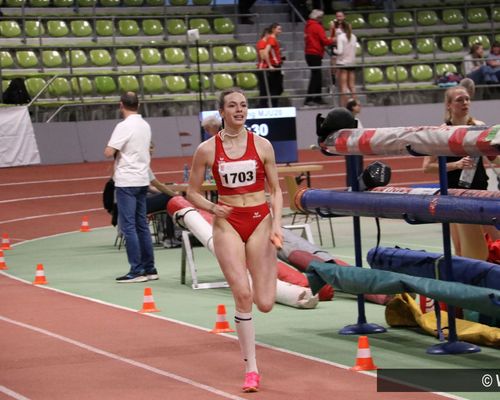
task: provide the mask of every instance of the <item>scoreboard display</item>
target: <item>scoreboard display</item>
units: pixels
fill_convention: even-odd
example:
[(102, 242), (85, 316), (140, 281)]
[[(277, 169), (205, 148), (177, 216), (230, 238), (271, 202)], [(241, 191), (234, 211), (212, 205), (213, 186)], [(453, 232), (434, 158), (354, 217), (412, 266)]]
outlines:
[[(277, 163), (290, 163), (298, 161), (298, 149), (296, 131), (296, 111), (295, 107), (282, 107), (280, 108), (268, 108), (248, 109), (248, 115), (245, 125), (247, 129), (269, 140), (274, 148)], [(201, 113), (200, 117), (200, 121), (213, 114), (220, 118), (218, 111), (206, 111)], [(204, 131), (204, 138), (209, 137)]]

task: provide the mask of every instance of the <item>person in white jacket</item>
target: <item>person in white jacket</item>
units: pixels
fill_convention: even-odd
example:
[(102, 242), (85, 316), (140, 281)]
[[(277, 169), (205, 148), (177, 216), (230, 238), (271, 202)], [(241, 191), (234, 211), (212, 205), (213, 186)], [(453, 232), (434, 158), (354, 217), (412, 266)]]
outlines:
[(340, 106), (345, 107), (346, 104), (349, 98), (356, 98), (355, 87), (355, 62), (357, 38), (352, 32), (352, 28), (350, 24), (345, 21), (342, 21), (341, 26), (342, 33), (337, 36), (337, 45), (333, 52), (336, 54), (336, 65), (337, 69), (336, 78), (340, 95)]

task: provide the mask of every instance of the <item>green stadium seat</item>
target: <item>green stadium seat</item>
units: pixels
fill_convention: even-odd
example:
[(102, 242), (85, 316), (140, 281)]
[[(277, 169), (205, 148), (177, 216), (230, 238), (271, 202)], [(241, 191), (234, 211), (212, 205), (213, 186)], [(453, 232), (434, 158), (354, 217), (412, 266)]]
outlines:
[(437, 51), (437, 46), (433, 38), (417, 38), (416, 45), (416, 46), (418, 53), (423, 54), (428, 54), (433, 53), (436, 49)]
[(97, 0), (78, 0), (77, 2), (80, 7), (93, 7), (97, 2)]
[(96, 20), (96, 32), (98, 36), (112, 36), (114, 32), (114, 30), (113, 21), (109, 20), (105, 20), (100, 19)]
[(117, 88), (115, 80), (110, 76), (98, 76), (94, 78), (95, 87), (97, 93), (104, 96), (112, 94), (116, 92)]
[(385, 28), (389, 26), (389, 19), (385, 13), (377, 12), (373, 13), (368, 14), (368, 24), (373, 28)]
[(441, 47), (443, 51), (448, 52), (458, 52), (463, 50), (463, 43), (461, 37), (452, 36), (450, 37), (443, 37), (441, 40)]
[(210, 81), (208, 76), (204, 74), (200, 74), (200, 76), (196, 75), (190, 75), (188, 79), (189, 84), (189, 88), (194, 91), (198, 91), (200, 87), (200, 79), (201, 81), (202, 90), (207, 90), (210, 86)]
[(214, 29), (217, 34), (230, 34), (234, 33), (235, 27), (233, 22), (228, 18), (224, 17), (222, 18), (217, 18), (213, 19)]
[(198, 63), (197, 57), (197, 53), (198, 55), (200, 64), (201, 63), (208, 62), (210, 58), (208, 50), (204, 47), (198, 47), (198, 52), (196, 48), (197, 47), (190, 47), (188, 51), (190, 61), (194, 63)]
[(0, 50), (0, 68), (4, 69), (5, 68), (9, 68), (14, 66), (14, 61), (12, 56), (10, 52), (2, 50), (1, 52)]
[(203, 5), (207, 6), (205, 5), (210, 5), (212, 2), (212, 0), (193, 0), (193, 4), (196, 5), (203, 6)]
[(475, 43), (481, 43), (484, 49), (486, 50), (490, 49), (491, 45), (489, 38), (485, 35), (470, 35), (467, 40), (469, 48)]
[(49, 35), (53, 37), (63, 37), (68, 35), (69, 34), (69, 30), (67, 25), (65, 21), (59, 20), (51, 20), (47, 22), (47, 30)]
[(183, 49), (175, 47), (164, 48), (164, 57), (165, 61), (169, 64), (183, 64), (185, 61), (185, 54), (183, 50)]
[(164, 84), (162, 79), (160, 75), (155, 74), (151, 74), (149, 75), (144, 75), (142, 79), (143, 79), (143, 84), (144, 92), (148, 94), (163, 93), (164, 89)]
[(190, 29), (198, 29), (200, 34), (208, 34), (212, 32), (211, 27), (207, 19), (203, 18), (194, 18), (189, 20), (189, 25)]
[(7, 89), (9, 86), (11, 82), (11, 80), (2, 80), (2, 84), (1, 89), (2, 87), (2, 93), (4, 93)]
[(71, 88), (71, 86), (69, 82), (66, 78), (62, 77), (57, 77), (52, 81), (48, 87), (49, 92), (50, 96), (59, 98), (60, 97), (68, 97), (72, 95)]
[(323, 26), (325, 30), (328, 30), (330, 27), (330, 22), (335, 20), (336, 16), (333, 14), (327, 14), (323, 16), (322, 21)]
[(92, 81), (87, 77), (72, 77), (71, 80), (71, 86), (74, 94), (79, 95), (89, 95), (93, 93), (93, 88)]
[(86, 20), (75, 20), (70, 22), (70, 24), (73, 35), (79, 37), (84, 37), (91, 36), (93, 32), (93, 30), (91, 24)]
[(494, 7), (492, 13), (492, 18), (494, 22), (500, 22), (500, 7)]
[(24, 2), (24, 0), (5, 0), (6, 4), (6, 6), (11, 7), (22, 7)]
[(383, 81), (384, 77), (382, 70), (378, 67), (365, 67), (364, 69), (363, 67), (363, 72), (364, 82), (370, 84), (375, 84), (379, 83)]
[(464, 21), (464, 17), (460, 9), (443, 9), (442, 19), (445, 24), (462, 24)]
[(394, 14), (393, 18), (393, 22), (396, 27), (406, 27), (413, 26), (414, 24), (414, 20), (411, 12), (405, 11), (396, 11)]
[(60, 52), (55, 50), (43, 50), (42, 53), (42, 64), (46, 67), (50, 68), (54, 68), (63, 66), (63, 59)]
[(74, 2), (71, 0), (53, 0), (53, 3), (55, 7), (72, 7)]
[(397, 65), (399, 66), (391, 66), (387, 67), (385, 71), (386, 75), (388, 81), (398, 83), (405, 82), (408, 78), (408, 73), (407, 69), (403, 66)]
[(115, 7), (120, 6), (120, 0), (99, 0), (100, 5), (103, 7)]
[(432, 68), (428, 65), (424, 64), (421, 64), (417, 65), (412, 65), (411, 68), (411, 76), (413, 80), (418, 82), (429, 81), (433, 80), (434, 74)]
[(138, 35), (140, 30), (137, 21), (129, 19), (126, 19), (118, 21), (118, 30), (121, 35), (126, 36), (134, 36)]
[(169, 4), (173, 6), (184, 6), (188, 4), (188, 0), (169, 0)]
[(187, 87), (186, 81), (185, 80), (183, 76), (175, 75), (170, 75), (165, 77), (165, 86), (168, 91), (172, 93), (177, 93), (186, 91)]
[(350, 13), (345, 15), (345, 20), (351, 24), (353, 29), (359, 29), (364, 28), (366, 27), (366, 23), (362, 15), (363, 14), (355, 13)]
[(146, 0), (146, 5), (151, 6), (163, 6), (165, 2), (164, 0)]
[[(41, 92), (44, 87), (46, 83), (46, 82), (43, 78), (37, 77), (30, 77), (25, 80), (25, 85), (28, 92), (31, 98), (33, 98)], [(45, 93), (40, 96), (41, 98), (45, 97)]]
[(443, 63), (441, 64), (437, 64), (436, 67), (436, 75), (439, 76), (443, 76), (444, 74), (449, 72), (456, 73), (458, 72), (457, 68), (454, 64), (448, 63)]
[(142, 6), (144, 4), (144, 0), (123, 0), (123, 5), (126, 6)]
[(76, 67), (80, 67), (86, 65), (87, 63), (87, 57), (84, 51), (79, 49), (75, 50), (66, 51), (66, 58), (68, 66)]
[(411, 53), (412, 53), (413, 49), (410, 40), (406, 39), (394, 39), (391, 41), (391, 45), (392, 53), (398, 55), (407, 55)]
[(141, 60), (143, 64), (150, 65), (155, 65), (160, 63), (161, 61), (161, 55), (158, 49), (156, 48), (142, 48), (140, 51)]
[(363, 50), (361, 45), (358, 40), (356, 43), (356, 49), (355, 54), (358, 58), (359, 57), (362, 55), (363, 51)]
[(253, 62), (257, 60), (257, 55), (256, 50), (254, 46), (246, 45), (240, 45), (236, 47), (236, 57), (238, 61), (243, 62)]
[(116, 60), (118, 64), (118, 65), (123, 66), (132, 65), (136, 63), (136, 55), (134, 51), (135, 50), (124, 48), (118, 48), (120, 49), (116, 49), (115, 54)]
[(39, 37), (45, 34), (45, 30), (43, 25), (40, 21), (32, 20), (26, 20), (25, 22), (24, 31), (25, 29), (25, 34), (29, 37)]
[(500, 33), (498, 34), (496, 34), (495, 37), (495, 41), (500, 42)]
[(122, 93), (131, 91), (132, 92), (136, 92), (136, 94), (139, 90), (139, 83), (137, 77), (133, 75), (122, 75), (118, 77), (118, 87), (120, 92)]
[(187, 32), (187, 28), (184, 22), (184, 20), (176, 18), (172, 18), (174, 19), (168, 19), (167, 22), (167, 30), (168, 34), (173, 35), (183, 35)]
[(108, 50), (104, 49), (93, 49), (89, 51), (90, 59), (90, 60), (93, 65), (101, 67), (102, 66), (108, 66), (112, 64), (112, 59), (110, 54)]
[(38, 59), (34, 51), (27, 50), (25, 51), (17, 51), (16, 54), (16, 58), (18, 65), (22, 68), (33, 68), (38, 67), (39, 64)]
[(234, 86), (233, 79), (231, 75), (227, 73), (217, 73), (213, 75), (213, 82), (216, 89), (220, 90), (224, 90), (230, 88)]
[(21, 34), (21, 29), (19, 25), (16, 21), (0, 21), (0, 36), (7, 38), (19, 37)]
[(487, 21), (489, 20), (488, 15), (486, 9), (482, 8), (470, 8), (468, 9), (467, 10), (467, 21), (472, 24), (489, 22)]
[(434, 10), (422, 10), (417, 12), (417, 21), (418, 25), (425, 26), (430, 26), (435, 25), (437, 24), (439, 20), (437, 14)]
[(163, 34), (163, 26), (160, 20), (156, 19), (146, 19), (142, 21), (142, 29), (145, 35), (152, 36), (159, 35)]
[(368, 40), (367, 44), (367, 48), (368, 52), (371, 56), (382, 56), (387, 54), (389, 50), (388, 46), (385, 40)]
[(235, 78), (236, 82), (236, 86), (237, 86), (245, 90), (249, 90), (254, 89), (258, 86), (258, 81), (257, 77), (254, 73), (250, 72), (244, 72), (240, 73), (237, 73)]
[(50, 0), (30, 0), (29, 2), (32, 8), (33, 7), (48, 7), (50, 4)]
[(212, 49), (212, 55), (213, 59), (217, 62), (225, 63), (230, 62), (234, 60), (234, 55), (232, 49), (228, 46), (214, 46)]

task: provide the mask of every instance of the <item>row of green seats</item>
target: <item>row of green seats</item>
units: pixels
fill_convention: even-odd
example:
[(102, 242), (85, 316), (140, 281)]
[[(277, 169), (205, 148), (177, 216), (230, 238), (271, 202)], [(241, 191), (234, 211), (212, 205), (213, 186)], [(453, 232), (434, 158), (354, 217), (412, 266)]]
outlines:
[[(495, 6), (492, 11), (492, 15), (490, 16), (487, 8), (481, 7), (468, 8), (464, 10), (457, 8), (444, 9), (439, 12), (434, 10), (419, 10), (414, 13), (410, 11), (394, 11), (392, 24), (396, 27), (412, 27), (416, 24), (420, 26), (433, 26), (442, 23), (450, 25), (467, 23), (472, 24), (484, 23), (492, 21), (496, 22), (500, 22), (500, 6)], [(362, 13), (352, 13), (346, 14), (346, 20), (352, 25), (353, 29), (372, 28), (389, 28), (391, 25), (390, 14), (383, 12), (372, 12), (367, 15), (366, 20)], [(330, 21), (335, 19), (335, 15), (327, 15), (323, 20), (324, 27), (328, 29)]]
[[(386, 40), (382, 39), (366, 40), (366, 50), (368, 55), (373, 56), (386, 56), (391, 51), (393, 55), (408, 55), (416, 51), (421, 54), (430, 54), (439, 50), (450, 53), (467, 51), (475, 43), (481, 43), (486, 50), (491, 47), (491, 39), (486, 35), (473, 34), (467, 37), (455, 36), (448, 36), (435, 39), (431, 37), (422, 37), (418, 38), (414, 41), (410, 39), (396, 39)], [(500, 34), (498, 34), (492, 39), (496, 41), (500, 40)]]
[[(90, 7), (97, 6), (104, 7), (133, 6), (163, 6), (166, 4), (165, 0), (28, 0), (0, 0), (0, 6), (15, 7), (22, 7), (24, 2), (24, 6), (39, 7), (72, 7), (76, 6), (83, 7)], [(184, 6), (188, 5), (188, 0), (168, 0), (168, 4), (174, 6)], [(212, 4), (212, 0), (192, 0), (193, 5), (202, 5), (204, 6)]]
[(478, 5), (491, 4), (495, 2), (495, 0), (397, 0), (398, 7), (405, 8), (410, 8), (433, 7), (449, 6), (466, 5)]
[[(193, 74), (186, 77), (181, 75), (168, 75), (150, 74), (139, 77), (132, 75), (84, 77), (86, 76), (68, 78), (62, 77), (56, 77), (48, 87), (48, 93), (43, 93), (39, 98), (71, 98), (81, 96), (105, 96), (116, 95), (126, 91), (141, 92), (141, 84), (145, 94), (158, 94), (199, 92), (200, 88), (205, 91), (210, 90), (212, 81), (215, 90), (222, 90), (237, 86), (247, 90), (255, 89), (258, 84), (256, 74), (248, 72), (241, 72), (233, 75), (226, 73), (215, 73), (209, 77), (205, 74)], [(29, 93), (33, 97), (39, 93), (49, 80), (41, 77), (30, 77), (25, 80), (26, 87)], [(7, 88), (10, 80), (2, 80), (3, 91)]]
[(388, 66), (384, 68), (380, 67), (367, 67), (363, 68), (363, 74), (364, 82), (368, 84), (379, 84), (385, 82), (384, 75), (388, 82), (393, 83), (397, 82), (402, 83), (410, 81), (415, 82), (425, 82), (434, 81), (435, 77), (443, 76), (447, 72), (457, 73), (458, 69), (456, 65), (452, 63), (441, 63), (435, 65), (434, 69), (432, 65), (424, 64), (417, 64), (406, 67), (402, 65)]
[[(179, 18), (168, 18), (164, 27), (164, 19), (145, 18), (137, 20), (128, 18), (118, 19), (96, 19), (94, 32), (93, 20), (57, 20), (25, 19), (24, 24), (24, 34), (28, 37), (38, 37), (46, 35), (50, 37), (90, 37), (95, 35), (105, 37), (116, 35), (125, 36), (133, 36), (142, 35), (151, 36), (167, 34), (172, 35), (185, 35), (188, 29), (198, 29), (201, 34), (232, 34), (235, 30), (235, 26), (231, 19), (224, 17), (211, 19), (203, 18), (190, 18), (187, 27), (184, 20)], [(0, 37), (9, 38), (23, 37), (23, 23), (15, 20), (2, 20), (0, 24)]]
[[(102, 67), (114, 65), (114, 57), (118, 66), (143, 65), (155, 65), (162, 64), (179, 65), (186, 64), (186, 55), (184, 49), (177, 47), (168, 47), (163, 49), (146, 47), (135, 50), (130, 48), (116, 48), (111, 50), (105, 49), (92, 49), (87, 52), (82, 49), (61, 51), (55, 50), (43, 50), (39, 52), (32, 50), (20, 50), (16, 51), (0, 50), (0, 68), (4, 69), (25, 68), (38, 68), (42, 66), (48, 68), (81, 67), (89, 66)], [(235, 61), (242, 62), (252, 62), (256, 60), (256, 52), (254, 46), (244, 45), (237, 45), (234, 52), (230, 46), (212, 46), (211, 58), (207, 47), (191, 47), (187, 50), (189, 61), (193, 63), (197, 62), (206, 63), (211, 60), (218, 63), (227, 63)], [(236, 60), (234, 54), (236, 52)]]

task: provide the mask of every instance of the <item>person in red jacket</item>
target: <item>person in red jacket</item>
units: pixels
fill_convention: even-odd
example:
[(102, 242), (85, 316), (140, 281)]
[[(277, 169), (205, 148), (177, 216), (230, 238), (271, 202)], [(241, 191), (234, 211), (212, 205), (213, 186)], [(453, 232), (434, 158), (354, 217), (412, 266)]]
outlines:
[(310, 106), (326, 104), (322, 99), (320, 95), (322, 88), (322, 70), (320, 69), (325, 51), (325, 46), (329, 46), (335, 43), (335, 31), (332, 22), (330, 25), (330, 34), (327, 38), (322, 22), (324, 11), (315, 8), (310, 14), (305, 26), (304, 32), (305, 48), (305, 57), (307, 65), (311, 67), (311, 73), (305, 105), (310, 105)]

